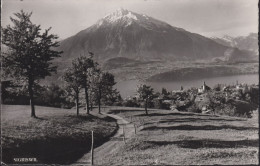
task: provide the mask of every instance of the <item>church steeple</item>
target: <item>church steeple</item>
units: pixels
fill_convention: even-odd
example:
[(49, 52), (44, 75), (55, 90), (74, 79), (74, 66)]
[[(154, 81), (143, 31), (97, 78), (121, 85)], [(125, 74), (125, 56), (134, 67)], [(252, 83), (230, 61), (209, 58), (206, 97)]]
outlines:
[(202, 89), (203, 89), (204, 92), (206, 89), (206, 85), (205, 81), (204, 81)]

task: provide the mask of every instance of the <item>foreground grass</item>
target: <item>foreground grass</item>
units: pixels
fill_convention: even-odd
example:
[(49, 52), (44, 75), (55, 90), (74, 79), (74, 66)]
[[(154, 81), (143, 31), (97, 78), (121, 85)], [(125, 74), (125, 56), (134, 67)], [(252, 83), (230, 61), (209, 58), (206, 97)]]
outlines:
[(86, 115), (85, 110), (79, 110), (83, 113), (77, 118), (74, 110), (62, 109), (36, 106), (36, 114), (39, 118), (30, 118), (30, 106), (24, 106), (2, 105), (2, 112), (1, 123), (2, 129), (2, 160), (6, 163), (14, 163), (13, 158), (20, 158), (24, 157), (29, 158), (37, 158), (37, 163), (44, 163), (49, 164), (53, 163), (60, 164), (69, 164), (74, 162), (82, 156), (82, 155), (90, 150), (91, 140), (91, 131), (94, 130), (95, 146), (99, 146), (106, 141), (116, 132), (118, 127), (115, 120), (111, 118), (95, 113), (91, 115)]
[(120, 115), (133, 123), (137, 126), (137, 134), (132, 138), (127, 139), (127, 143), (118, 150), (100, 161), (96, 164), (117, 165), (170, 165), (184, 165), (197, 164), (201, 165), (218, 164), (226, 164), (230, 165), (239, 164), (258, 164), (258, 149), (259, 145), (258, 128), (258, 113), (254, 112), (253, 118), (251, 119), (217, 116), (178, 112), (162, 110), (150, 110), (148, 116), (144, 115), (144, 110), (132, 108), (119, 108), (109, 111), (112, 113)]

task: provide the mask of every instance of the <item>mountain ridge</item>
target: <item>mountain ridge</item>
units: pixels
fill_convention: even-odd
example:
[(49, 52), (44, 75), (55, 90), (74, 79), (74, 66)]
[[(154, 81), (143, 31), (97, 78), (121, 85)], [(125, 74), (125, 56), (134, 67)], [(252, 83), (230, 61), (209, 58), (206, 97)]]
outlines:
[[(94, 52), (96, 60), (102, 63), (111, 58), (122, 57), (138, 60), (189, 60), (206, 59), (210, 60), (217, 58), (225, 57), (227, 53), (230, 53), (230, 47), (218, 43), (211, 39), (198, 34), (189, 32), (181, 28), (178, 28), (164, 22), (142, 14), (138, 14), (124, 9), (120, 9), (106, 16), (99, 20), (93, 25), (62, 41), (59, 49), (64, 51), (62, 58), (64, 60), (70, 60), (88, 51)], [(248, 56), (246, 52), (241, 52), (237, 51), (244, 56)], [(241, 58), (244, 60), (248, 58)]]
[(251, 51), (258, 55), (258, 33), (251, 33), (245, 36), (240, 36), (234, 37), (227, 35), (222, 36), (224, 37), (212, 37), (210, 38), (220, 44), (230, 47), (235, 47), (241, 50), (246, 50)]

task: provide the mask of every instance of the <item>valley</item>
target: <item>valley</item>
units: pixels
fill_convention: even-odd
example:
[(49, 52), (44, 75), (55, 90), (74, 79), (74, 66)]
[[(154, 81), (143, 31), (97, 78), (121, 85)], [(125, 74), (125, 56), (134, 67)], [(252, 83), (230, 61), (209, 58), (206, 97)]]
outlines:
[[(117, 82), (120, 82), (128, 80), (134, 80), (156, 82), (164, 82), (184, 80), (189, 80), (194, 79), (207, 78), (221, 76), (226, 76), (252, 74), (258, 74), (259, 64), (257, 61), (247, 62), (216, 62), (199, 60), (195, 61), (172, 61), (160, 60), (142, 61), (121, 57), (113, 58), (105, 62), (100, 64), (101, 68), (106, 71), (110, 72), (114, 75)], [(60, 61), (58, 62), (53, 62), (58, 66), (58, 70), (56, 74), (41, 81), (44, 84), (48, 84), (51, 82), (56, 82), (61, 83), (61, 77), (65, 70), (71, 65), (71, 61)]]
[(139, 14), (125, 9), (119, 9), (98, 20), (96, 23), (72, 36), (61, 41), (57, 50), (64, 53), (52, 63), (58, 66), (57, 74), (47, 78), (41, 82), (48, 85), (51, 82), (62, 83), (61, 77), (64, 72), (71, 64), (72, 60), (80, 56), (88, 56), (90, 51), (94, 54), (93, 59), (98, 62), (103, 70), (110, 72), (114, 75), (117, 82), (129, 80), (134, 80), (154, 82), (158, 82), (199, 79), (213, 77), (252, 74), (257, 74), (259, 66), (258, 62), (259, 58), (257, 47), (257, 33), (252, 33), (247, 36), (240, 36), (233, 38), (229, 36), (210, 38), (171, 25), (162, 21), (143, 14)]
[(140, 63), (142, 62), (132, 63), (122, 63), (117, 67), (111, 68), (107, 70), (115, 75), (117, 81), (134, 80), (146, 81), (153, 82), (161, 82), (185, 80), (189, 80), (196, 79), (213, 77), (222, 76), (243, 75), (248, 74), (257, 74), (258, 72), (259, 65), (257, 62), (247, 63), (211, 63), (201, 62), (179, 61), (172, 62), (170, 61), (151, 61), (153, 62)]

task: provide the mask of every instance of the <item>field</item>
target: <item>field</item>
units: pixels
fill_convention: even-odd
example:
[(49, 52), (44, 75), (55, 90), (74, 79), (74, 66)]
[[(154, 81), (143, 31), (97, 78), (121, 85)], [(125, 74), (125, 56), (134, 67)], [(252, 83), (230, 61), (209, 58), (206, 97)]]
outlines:
[[(77, 118), (74, 110), (61, 109), (46, 107), (36, 107), (38, 119), (29, 118), (30, 115), (29, 106), (16, 106), (4, 105), (2, 108), (2, 135), (4, 159), (11, 160), (10, 154), (14, 157), (36, 157), (38, 161), (47, 163), (74, 164), (89, 162), (90, 131), (94, 129), (95, 137), (95, 143), (94, 164), (101, 165), (195, 165), (224, 164), (232, 165), (239, 164), (258, 164), (259, 143), (258, 128), (258, 110), (254, 111), (252, 119), (191, 113), (174, 111), (149, 109), (149, 115), (145, 115), (143, 108), (111, 107), (102, 108), (102, 112), (107, 112), (111, 116), (123, 118), (124, 124), (121, 124), (103, 114), (97, 114), (97, 108), (93, 111), (91, 116), (84, 115), (86, 110), (80, 109), (81, 116)], [(125, 133), (125, 142), (121, 139), (123, 130)], [(136, 135), (134, 131), (134, 125), (136, 128)]]
[(102, 158), (96, 159), (95, 163), (99, 165), (105, 164), (108, 165), (150, 165), (184, 165), (197, 164), (201, 165), (214, 164), (227, 164), (231, 165), (236, 164), (258, 164), (258, 149), (259, 145), (258, 130), (258, 113), (254, 112), (253, 119), (238, 118), (221, 116), (216, 116), (200, 114), (161, 110), (150, 110), (148, 116), (144, 114), (144, 110), (132, 108), (117, 108), (109, 111), (109, 112), (123, 117), (137, 126), (137, 134), (132, 136), (127, 136), (130, 129), (126, 128), (126, 144), (120, 146), (118, 150), (114, 151)]
[(76, 111), (74, 110), (45, 107), (36, 106), (36, 111), (37, 119), (30, 117), (30, 106), (12, 105), (2, 105), (1, 128), (2, 126), (2, 145), (3, 161), (6, 163), (13, 163), (13, 158), (20, 158), (24, 157), (29, 158), (36, 158), (38, 163), (46, 163), (69, 164), (74, 162), (79, 159), (82, 155), (90, 150), (91, 140), (91, 130), (94, 130), (95, 146), (98, 146), (107, 141), (117, 130), (118, 126), (115, 120), (106, 116), (95, 113), (87, 116), (85, 110), (80, 109), (80, 116), (76, 118)]

